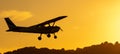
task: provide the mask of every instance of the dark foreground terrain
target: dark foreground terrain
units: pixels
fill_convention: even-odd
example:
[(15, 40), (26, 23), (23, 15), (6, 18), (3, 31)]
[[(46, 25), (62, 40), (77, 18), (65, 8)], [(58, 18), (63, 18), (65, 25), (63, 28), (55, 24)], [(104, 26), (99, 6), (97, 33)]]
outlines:
[(114, 44), (106, 42), (102, 43), (98, 45), (93, 45), (88, 47), (82, 48), (78, 48), (75, 50), (65, 50), (64, 48), (57, 50), (59, 49), (55, 49), (41, 48), (40, 49), (33, 47), (27, 47), (19, 49), (12, 51), (6, 52), (3, 54), (120, 54), (120, 44), (117, 42)]

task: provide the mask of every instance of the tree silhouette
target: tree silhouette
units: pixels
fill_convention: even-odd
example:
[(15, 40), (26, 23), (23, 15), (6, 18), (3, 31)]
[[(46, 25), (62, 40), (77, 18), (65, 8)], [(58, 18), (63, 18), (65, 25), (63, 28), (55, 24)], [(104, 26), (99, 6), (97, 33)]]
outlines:
[(11, 52), (10, 51), (8, 52), (3, 53), (6, 54), (120, 54), (120, 46), (119, 42), (114, 43), (116, 44), (108, 43), (107, 41), (105, 42), (97, 45), (93, 45), (88, 47), (80, 48), (75, 49), (77, 50), (65, 50), (64, 48), (60, 49), (55, 49), (41, 48), (40, 49), (33, 47), (27, 47), (15, 50)]

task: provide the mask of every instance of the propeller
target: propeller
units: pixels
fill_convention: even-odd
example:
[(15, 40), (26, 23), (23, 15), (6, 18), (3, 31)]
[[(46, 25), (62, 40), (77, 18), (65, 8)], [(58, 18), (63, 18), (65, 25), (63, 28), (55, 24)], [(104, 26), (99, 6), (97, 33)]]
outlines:
[(64, 31), (62, 30), (64, 29), (60, 28), (61, 31)]

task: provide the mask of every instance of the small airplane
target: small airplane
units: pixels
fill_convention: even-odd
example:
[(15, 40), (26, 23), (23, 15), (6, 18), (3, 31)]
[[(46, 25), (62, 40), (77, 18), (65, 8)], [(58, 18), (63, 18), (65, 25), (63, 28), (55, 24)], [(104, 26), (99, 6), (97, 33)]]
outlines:
[[(33, 33), (38, 33), (41, 35), (38, 37), (38, 41), (39, 40), (43, 39), (41, 38), (42, 34), (46, 34), (49, 39), (51, 36), (51, 34), (54, 34), (54, 38), (55, 40), (57, 37), (55, 34), (57, 32), (60, 30), (62, 31), (62, 30), (59, 26), (55, 26), (55, 22), (62, 19), (68, 17), (66, 16), (59, 16), (59, 17), (46, 21), (39, 24), (27, 27), (16, 26), (10, 19), (9, 17), (4, 18), (7, 24), (9, 29), (5, 31), (10, 32), (8, 31), (16, 32), (20, 32)], [(52, 25), (50, 24), (53, 23)], [(46, 26), (47, 25), (49, 26)]]

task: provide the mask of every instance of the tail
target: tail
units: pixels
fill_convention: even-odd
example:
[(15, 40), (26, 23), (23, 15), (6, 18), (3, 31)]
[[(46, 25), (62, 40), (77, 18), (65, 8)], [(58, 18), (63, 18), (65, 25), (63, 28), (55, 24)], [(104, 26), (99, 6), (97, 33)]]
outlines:
[(8, 16), (6, 19), (5, 17), (5, 20), (9, 28), (10, 29), (6, 31), (10, 31), (14, 29), (15, 27), (16, 29), (16, 26), (9, 18)]

